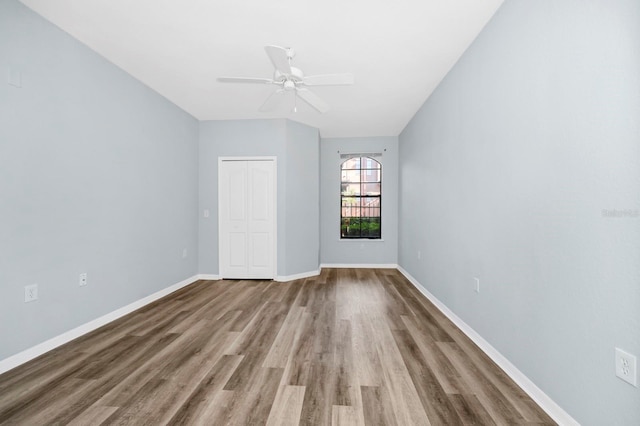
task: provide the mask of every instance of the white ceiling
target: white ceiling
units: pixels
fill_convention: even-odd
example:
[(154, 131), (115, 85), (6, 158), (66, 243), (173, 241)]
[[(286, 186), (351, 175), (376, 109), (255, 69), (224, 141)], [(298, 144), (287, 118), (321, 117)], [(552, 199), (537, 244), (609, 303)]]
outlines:
[[(21, 0), (29, 7), (200, 120), (271, 118), (287, 118), (319, 128), (323, 137), (397, 136), (495, 12), (503, 0), (150, 0)], [(299, 100), (297, 113), (292, 112), (293, 98), (274, 113), (260, 113), (258, 109), (276, 86), (248, 84), (226, 84), (215, 81), (220, 76), (272, 77), (273, 68), (263, 48), (270, 44), (294, 48), (296, 52), (293, 65), (303, 70), (306, 75), (349, 72), (355, 74), (355, 86), (314, 87), (313, 91), (331, 106), (330, 112), (320, 114)]]

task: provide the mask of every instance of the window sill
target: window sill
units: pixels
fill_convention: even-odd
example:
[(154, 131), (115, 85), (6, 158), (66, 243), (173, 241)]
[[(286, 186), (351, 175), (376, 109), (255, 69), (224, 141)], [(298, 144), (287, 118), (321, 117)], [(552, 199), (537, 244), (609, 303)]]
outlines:
[(371, 243), (380, 242), (384, 242), (384, 239), (379, 239), (359, 238), (351, 238), (345, 239), (339, 238), (338, 241), (341, 242), (361, 242), (359, 243), (366, 242), (373, 242)]

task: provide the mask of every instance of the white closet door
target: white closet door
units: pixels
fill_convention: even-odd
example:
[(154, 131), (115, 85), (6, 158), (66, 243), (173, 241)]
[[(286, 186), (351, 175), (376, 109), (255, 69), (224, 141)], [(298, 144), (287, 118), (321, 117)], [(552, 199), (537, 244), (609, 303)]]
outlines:
[(275, 278), (275, 234), (276, 230), (275, 201), (275, 160), (252, 160), (248, 161), (224, 160), (220, 162), (219, 178), (220, 258), (220, 273), (223, 278)]
[(274, 189), (274, 161), (249, 161), (247, 173), (248, 181), (248, 278), (275, 278), (274, 251), (275, 210)]

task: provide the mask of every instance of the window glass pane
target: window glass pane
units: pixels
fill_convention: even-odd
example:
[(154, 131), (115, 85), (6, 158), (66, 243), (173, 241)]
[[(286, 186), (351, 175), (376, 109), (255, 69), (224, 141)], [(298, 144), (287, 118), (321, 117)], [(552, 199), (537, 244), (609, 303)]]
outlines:
[(360, 171), (358, 170), (343, 170), (341, 174), (342, 174), (342, 182), (360, 182)]
[(360, 212), (363, 217), (380, 217), (380, 209), (375, 207), (360, 207)]
[(349, 206), (359, 206), (360, 204), (360, 198), (358, 197), (342, 197), (341, 201), (341, 205), (344, 207)]
[(351, 237), (360, 237), (360, 219), (356, 217), (346, 217), (342, 218), (341, 225), (341, 236), (346, 238)]
[(377, 161), (371, 158), (365, 157), (363, 160), (362, 165), (362, 169), (375, 169), (379, 170), (381, 168), (381, 164)]
[(363, 184), (362, 187), (363, 191), (363, 195), (380, 195), (381, 184), (379, 183), (372, 183), (368, 184)]
[(342, 217), (356, 217), (360, 216), (361, 212), (361, 208), (359, 206), (355, 205), (353, 206), (342, 206)]
[(380, 182), (380, 170), (371, 169), (361, 170), (361, 181), (366, 182)]
[(360, 228), (361, 236), (366, 238), (379, 237), (381, 236), (380, 227), (380, 218), (372, 218), (364, 217), (360, 219)]
[(342, 163), (342, 169), (356, 170), (360, 169), (360, 158), (352, 158)]
[(362, 203), (361, 212), (362, 216), (369, 217), (380, 217), (380, 198), (362, 198)]
[(343, 183), (342, 186), (342, 196), (360, 195), (361, 185), (360, 183)]
[(363, 207), (374, 207), (379, 209), (380, 207), (380, 198), (378, 197), (363, 197), (362, 196), (361, 201)]

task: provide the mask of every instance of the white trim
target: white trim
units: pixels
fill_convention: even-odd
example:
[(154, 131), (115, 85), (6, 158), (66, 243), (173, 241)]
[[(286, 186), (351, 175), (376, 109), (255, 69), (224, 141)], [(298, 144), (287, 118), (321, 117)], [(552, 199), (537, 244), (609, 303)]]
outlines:
[(580, 426), (580, 424), (574, 419), (529, 379), (529, 378), (516, 367), (504, 356), (472, 328), (461, 319), (443, 303), (427, 290), (413, 277), (402, 267), (398, 265), (398, 270), (407, 278), (409, 282), (429, 300), (448, 318), (488, 356), (527, 394), (555, 421), (561, 425), (574, 426)]
[(286, 276), (281, 276), (279, 275), (273, 280), (279, 282), (284, 282), (296, 280), (310, 277), (314, 276), (318, 276), (320, 273), (320, 269), (317, 270), (305, 272)]
[(86, 323), (68, 331), (0, 361), (0, 374), (10, 370), (58, 347), (113, 321), (159, 299), (177, 290), (195, 282), (200, 279), (198, 274), (193, 276), (159, 291)]
[(397, 269), (400, 267), (396, 264), (321, 264), (320, 267), (323, 268), (357, 268), (366, 269), (364, 268), (373, 269)]
[(348, 158), (348, 159), (360, 157), (368, 157), (373, 159), (378, 157), (382, 157), (383, 153), (382, 152), (362, 153), (352, 153), (350, 152), (342, 153), (341, 154), (339, 150), (338, 152), (341, 160), (342, 159)]
[(353, 243), (362, 242), (384, 242), (385, 240), (381, 238), (380, 239), (360, 238), (340, 238), (340, 237), (336, 240), (341, 243), (346, 242), (355, 242)]
[(220, 275), (210, 274), (199, 274), (195, 276), (198, 280), (219, 280), (221, 279)]
[(219, 161), (272, 161), (277, 162), (277, 156), (218, 156)]

